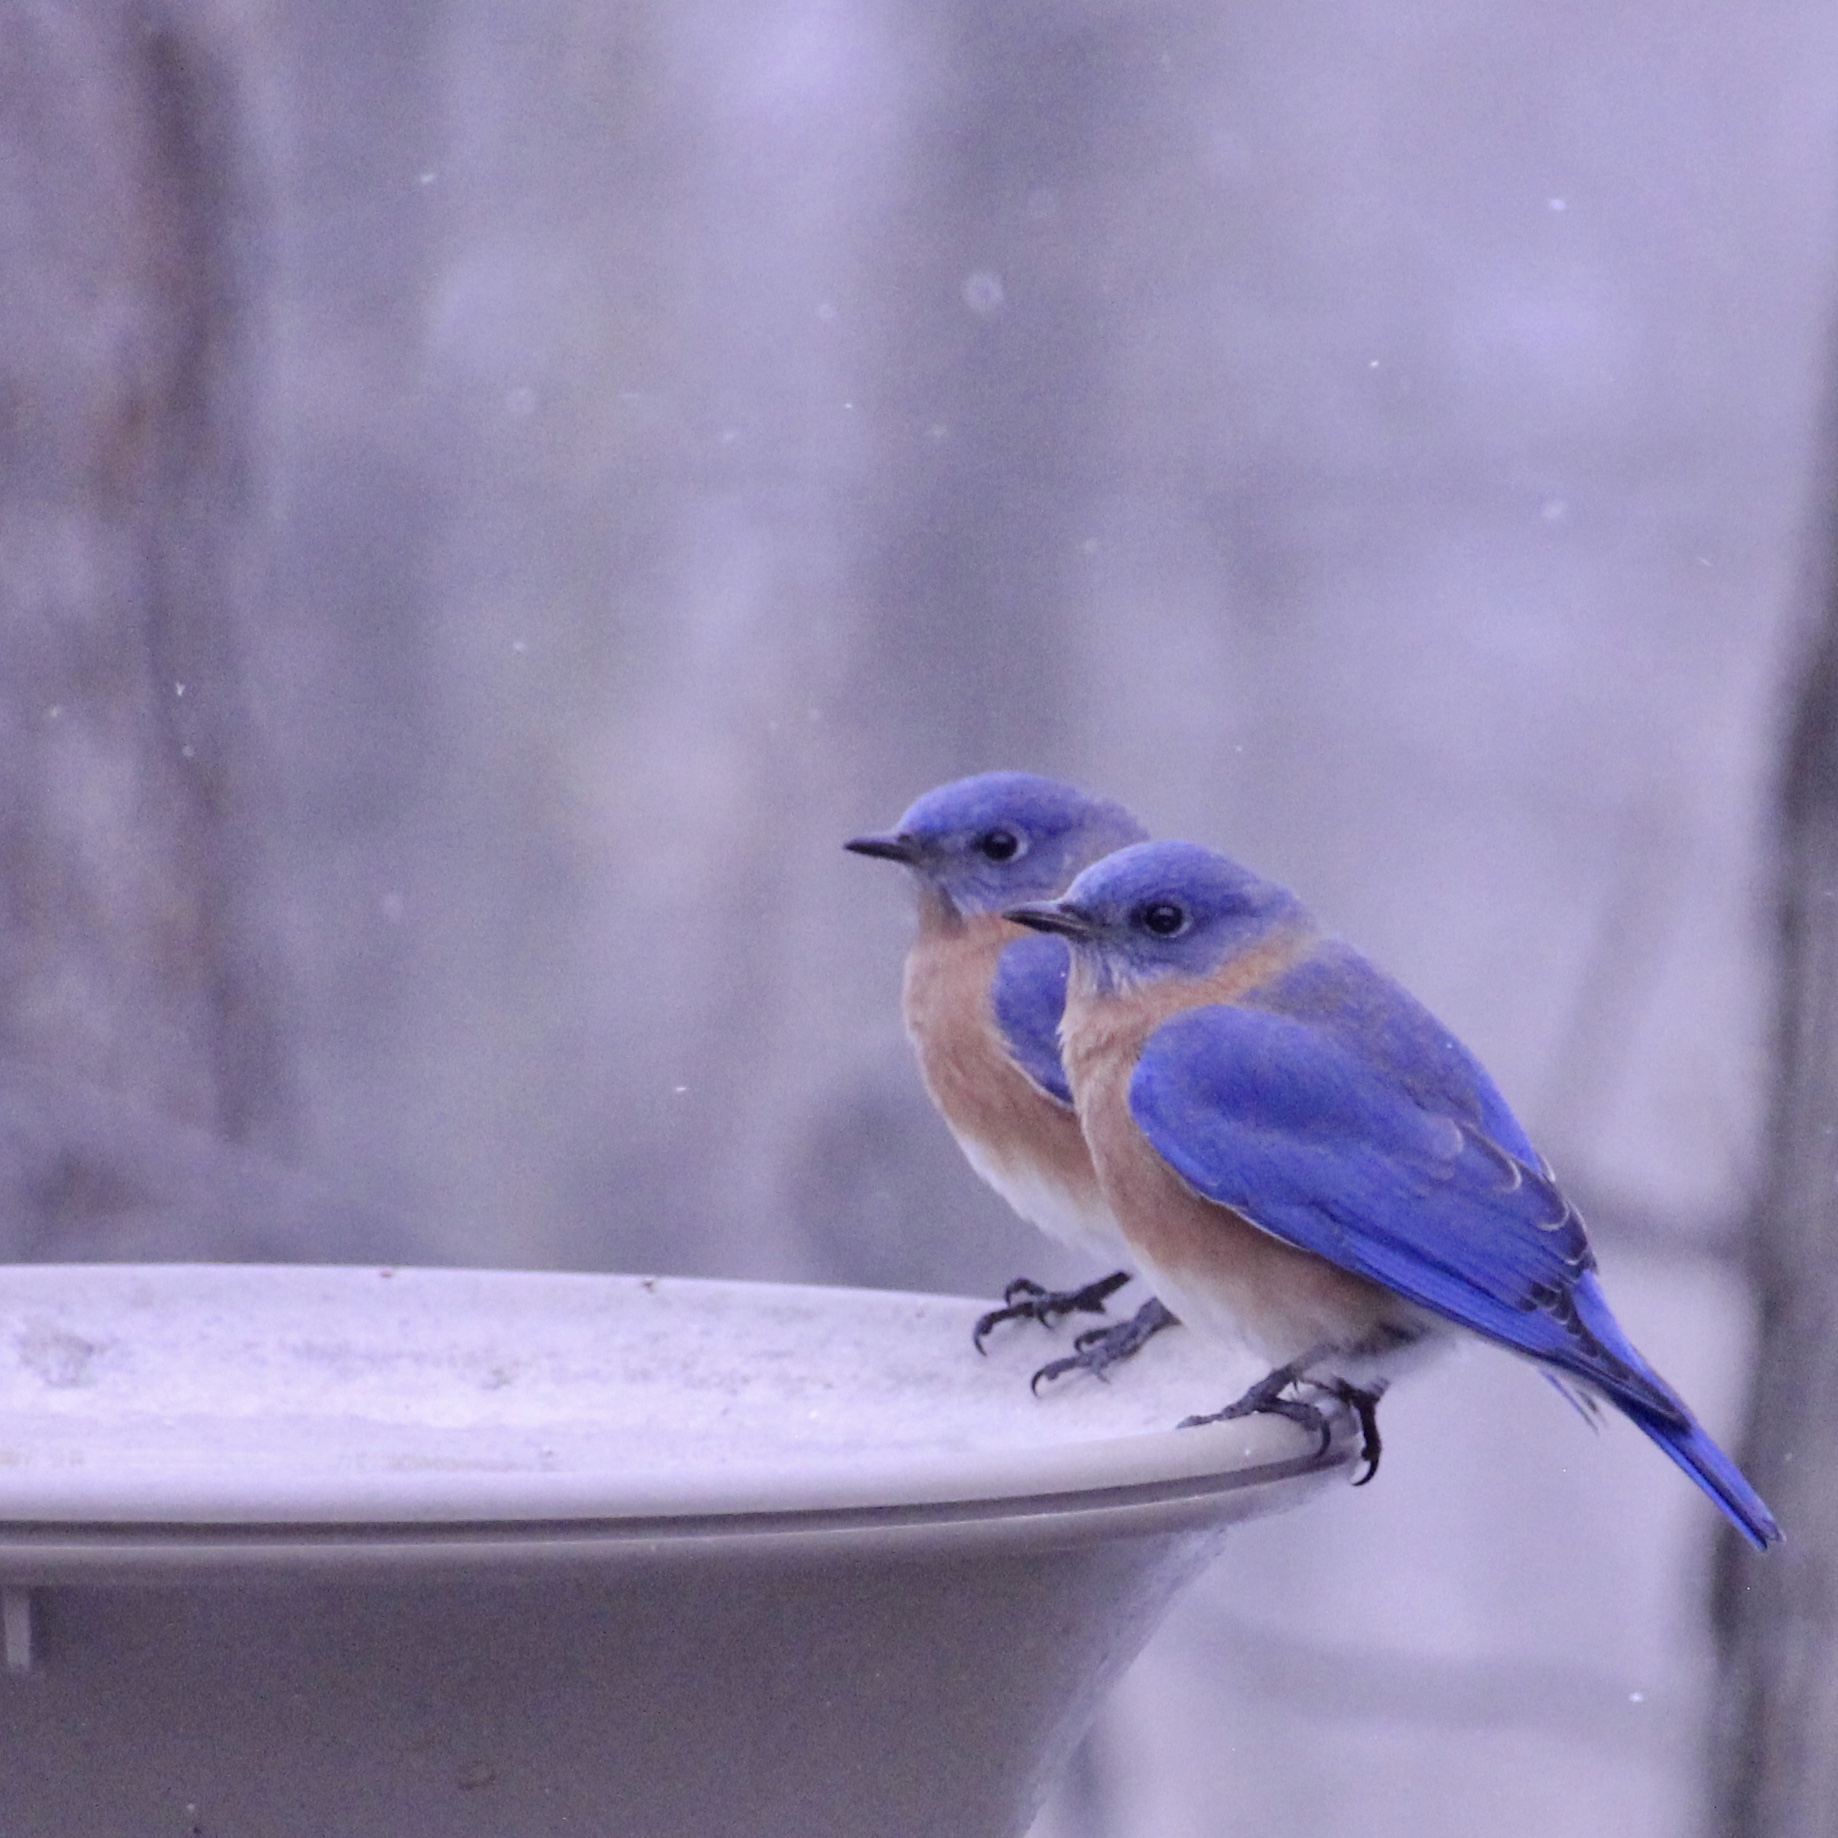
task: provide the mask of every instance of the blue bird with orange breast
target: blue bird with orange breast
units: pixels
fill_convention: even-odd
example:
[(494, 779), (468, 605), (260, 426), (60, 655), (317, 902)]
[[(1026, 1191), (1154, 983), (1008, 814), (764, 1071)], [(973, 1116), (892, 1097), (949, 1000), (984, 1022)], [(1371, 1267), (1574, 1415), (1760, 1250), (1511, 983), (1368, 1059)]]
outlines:
[[(1021, 772), (992, 772), (949, 783), (917, 799), (892, 831), (857, 837), (844, 845), (854, 852), (900, 863), (911, 871), (919, 896), (919, 934), (906, 962), (902, 1009), (928, 1091), (976, 1172), (1025, 1218), (1049, 1234), (1110, 1261), (1129, 1252), (1098, 1186), (1059, 1057), (1057, 1041), (1070, 962), (1065, 941), (1028, 933), (1001, 917), (1004, 907), (1060, 893), (1089, 864), (1147, 834), (1124, 807), (1051, 779)], [(1049, 1325), (1072, 1313), (1098, 1313), (1129, 1275), (1118, 1271), (1074, 1291), (1052, 1291), (1022, 1278), (1009, 1286), (1002, 1306), (977, 1323), (976, 1344), (1001, 1320), (1031, 1318)], [(1130, 1321), (1080, 1336), (1074, 1356), (1042, 1367), (1035, 1382), (1078, 1369), (1101, 1373), (1174, 1318), (1153, 1299)]]
[(1397, 984), (1347, 946), (1324, 936), (1296, 896), (1206, 848), (1169, 841), (1130, 846), (1085, 870), (1060, 899), (1010, 907), (1008, 918), (1069, 943), (1073, 965), (1061, 1035), (1062, 1056), (1102, 1190), (1129, 1246), (1185, 1320), (1248, 1343), (1274, 1370), (1210, 1421), (1272, 1410), (1329, 1433), (1316, 1399), (1336, 1395), (1359, 1413), (1369, 1478), (1379, 1458), (1376, 1405), (1389, 1379), (1455, 1329), (1468, 1329), (1536, 1361), (1576, 1401), (1610, 1401), (1696, 1481), (1758, 1549), (1782, 1535), (1766, 1505), (1627, 1338), (1607, 1307), (1581, 1221), (1483, 1068), (1450, 1033)]

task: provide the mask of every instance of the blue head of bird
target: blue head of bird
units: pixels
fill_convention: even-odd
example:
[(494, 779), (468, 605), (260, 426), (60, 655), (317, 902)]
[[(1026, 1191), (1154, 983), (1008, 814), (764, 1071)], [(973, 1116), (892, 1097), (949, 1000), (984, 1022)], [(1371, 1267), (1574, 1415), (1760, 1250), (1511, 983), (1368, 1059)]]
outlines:
[(1019, 903), (1043, 900), (1064, 890), (1087, 865), (1144, 837), (1147, 832), (1124, 807), (1064, 783), (1029, 773), (1003, 771), (953, 781), (924, 794), (904, 814), (893, 831), (855, 837), (844, 846), (855, 853), (901, 862), (913, 873), (923, 895), (958, 917), (997, 912)]
[(1028, 903), (1005, 910), (1007, 918), (1038, 931), (1062, 935), (1070, 942), (1075, 960), (1100, 991), (1111, 991), (1166, 977), (1206, 978), (1230, 960), (1311, 923), (1307, 911), (1293, 893), (1214, 851), (1188, 842), (1145, 842), (1116, 852), (1083, 871), (1058, 901)]

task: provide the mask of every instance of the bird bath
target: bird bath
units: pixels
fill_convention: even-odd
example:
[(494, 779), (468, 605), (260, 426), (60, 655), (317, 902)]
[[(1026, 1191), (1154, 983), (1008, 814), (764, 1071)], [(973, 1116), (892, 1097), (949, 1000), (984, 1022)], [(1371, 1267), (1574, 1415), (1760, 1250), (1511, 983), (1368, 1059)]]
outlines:
[(1056, 1342), (1012, 1328), (979, 1360), (969, 1344), (979, 1305), (962, 1299), (680, 1279), (405, 1269), (15, 1265), (0, 1315), (0, 1791), (9, 1838), (487, 1838), (1015, 1838), (1102, 1695), (1233, 1522), (1298, 1503), (1352, 1459), (1346, 1425), (1320, 1460), (1312, 1437), (1275, 1417), (1175, 1433), (1181, 1414), (1218, 1403), (1223, 1369), (1196, 1336), (1164, 1333), (1109, 1384), (1072, 1383), (1036, 1402), (1025, 1380)]

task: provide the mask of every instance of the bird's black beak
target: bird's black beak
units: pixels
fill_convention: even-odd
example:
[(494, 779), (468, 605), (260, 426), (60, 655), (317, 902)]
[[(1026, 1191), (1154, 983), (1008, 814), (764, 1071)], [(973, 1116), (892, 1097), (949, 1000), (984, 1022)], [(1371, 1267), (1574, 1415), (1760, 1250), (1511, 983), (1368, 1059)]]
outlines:
[(918, 859), (919, 849), (914, 839), (898, 832), (866, 834), (849, 840), (843, 846), (849, 851), (862, 855), (912, 865)]
[(1060, 935), (1074, 941), (1088, 940), (1097, 936), (1098, 929), (1091, 916), (1080, 909), (1063, 902), (1042, 902), (1021, 905), (1004, 910), (1005, 919), (1039, 932)]

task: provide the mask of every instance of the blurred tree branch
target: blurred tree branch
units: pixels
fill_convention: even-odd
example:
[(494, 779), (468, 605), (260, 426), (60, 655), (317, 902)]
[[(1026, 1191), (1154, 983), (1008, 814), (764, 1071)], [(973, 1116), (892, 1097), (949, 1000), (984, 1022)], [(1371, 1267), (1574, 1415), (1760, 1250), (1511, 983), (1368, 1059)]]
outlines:
[[(0, 410), (0, 1055), (236, 1141), (276, 1141), (287, 1109), (275, 1003), (246, 912), (255, 842), (252, 751), (238, 641), (252, 499), (249, 431), (257, 241), (244, 195), (233, 88), (204, 9), (13, 0), (0, 5)], [(9, 1220), (11, 1247), (56, 1257), (41, 1220)], [(64, 1199), (104, 1190), (74, 1169)]]
[(1727, 1656), (1717, 1732), (1723, 1830), (1733, 1838), (1829, 1838), (1838, 1833), (1838, 1442), (1838, 606), (1827, 583), (1825, 624), (1798, 692), (1785, 767), (1780, 890), (1780, 993), (1769, 1175), (1754, 1255), (1762, 1322), (1744, 1466), (1785, 1527), (1786, 1544), (1762, 1561), (1726, 1535), (1720, 1553), (1717, 1617)]

